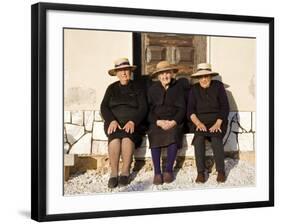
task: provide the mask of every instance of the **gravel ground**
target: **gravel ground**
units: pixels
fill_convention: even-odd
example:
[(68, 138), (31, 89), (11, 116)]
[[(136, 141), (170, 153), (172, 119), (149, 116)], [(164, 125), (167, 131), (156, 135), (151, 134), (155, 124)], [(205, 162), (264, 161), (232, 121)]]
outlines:
[(227, 158), (225, 162), (227, 179), (225, 183), (218, 184), (216, 181), (216, 172), (210, 173), (207, 182), (203, 184), (199, 184), (195, 183), (196, 174), (196, 167), (189, 165), (184, 166), (176, 172), (176, 179), (171, 183), (156, 186), (152, 184), (153, 178), (153, 171), (147, 171), (147, 169), (143, 168), (137, 172), (133, 172), (131, 176), (131, 183), (127, 186), (110, 189), (106, 186), (109, 178), (109, 173), (102, 174), (102, 173), (95, 170), (89, 170), (82, 174), (73, 175), (64, 185), (65, 195), (72, 195), (100, 193), (115, 192), (147, 191), (179, 190), (184, 190), (200, 188), (235, 187), (255, 186), (255, 166), (247, 161), (235, 160)]

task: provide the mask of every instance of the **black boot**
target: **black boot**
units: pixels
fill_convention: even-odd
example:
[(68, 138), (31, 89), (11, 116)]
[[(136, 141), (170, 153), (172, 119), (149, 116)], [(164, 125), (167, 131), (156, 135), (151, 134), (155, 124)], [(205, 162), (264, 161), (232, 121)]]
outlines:
[(204, 172), (199, 172), (195, 181), (197, 183), (204, 183), (205, 181), (205, 176)]
[(113, 188), (117, 187), (118, 183), (118, 177), (110, 177), (108, 183), (108, 188)]
[(218, 183), (222, 183), (226, 181), (226, 176), (224, 171), (218, 171), (217, 180)]
[(129, 176), (121, 175), (119, 178), (119, 185), (122, 186), (127, 186), (129, 183)]

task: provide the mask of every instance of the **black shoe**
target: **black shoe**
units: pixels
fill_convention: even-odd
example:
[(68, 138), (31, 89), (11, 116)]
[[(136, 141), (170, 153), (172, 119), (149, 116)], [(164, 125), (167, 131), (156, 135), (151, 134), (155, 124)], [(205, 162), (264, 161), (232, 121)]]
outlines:
[(197, 177), (195, 181), (197, 183), (205, 183), (205, 176), (204, 172), (199, 172), (197, 175)]
[(226, 181), (226, 176), (224, 171), (218, 171), (217, 180), (218, 183), (222, 183)]
[(174, 176), (172, 172), (164, 172), (163, 175), (163, 182), (165, 183), (169, 183), (173, 182), (174, 178)]
[(154, 175), (153, 184), (156, 185), (162, 185), (163, 183), (163, 178), (161, 174), (156, 174)]
[(108, 188), (113, 188), (117, 187), (118, 183), (118, 177), (110, 177), (109, 181), (108, 182)]
[(119, 185), (121, 186), (125, 186), (129, 184), (129, 176), (120, 176), (119, 179)]

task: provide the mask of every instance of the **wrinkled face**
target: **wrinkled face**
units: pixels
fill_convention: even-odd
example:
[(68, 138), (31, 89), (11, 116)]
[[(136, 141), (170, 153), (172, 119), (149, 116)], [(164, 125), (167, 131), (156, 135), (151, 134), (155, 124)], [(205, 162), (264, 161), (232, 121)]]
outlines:
[(116, 75), (120, 81), (123, 85), (128, 83), (131, 77), (131, 70), (127, 68), (123, 69), (120, 69), (116, 71)]
[(202, 75), (204, 76), (200, 76), (199, 79), (200, 86), (203, 88), (208, 88), (210, 85), (212, 77), (211, 75)]
[(173, 71), (165, 71), (158, 74), (158, 79), (164, 87), (170, 84), (173, 74)]

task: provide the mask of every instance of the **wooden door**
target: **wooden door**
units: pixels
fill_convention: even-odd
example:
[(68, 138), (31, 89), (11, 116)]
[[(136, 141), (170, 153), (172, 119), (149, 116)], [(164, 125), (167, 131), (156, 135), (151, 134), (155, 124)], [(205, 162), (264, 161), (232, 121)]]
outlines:
[(178, 76), (185, 76), (187, 77), (195, 71), (198, 63), (206, 62), (207, 41), (205, 36), (174, 34), (145, 33), (141, 33), (141, 74), (146, 75), (151, 74), (154, 70), (158, 62), (162, 60), (166, 60), (175, 65), (179, 68)]

